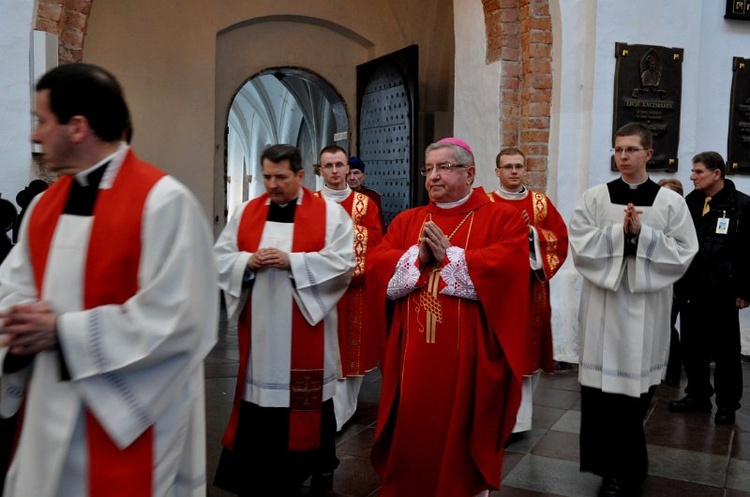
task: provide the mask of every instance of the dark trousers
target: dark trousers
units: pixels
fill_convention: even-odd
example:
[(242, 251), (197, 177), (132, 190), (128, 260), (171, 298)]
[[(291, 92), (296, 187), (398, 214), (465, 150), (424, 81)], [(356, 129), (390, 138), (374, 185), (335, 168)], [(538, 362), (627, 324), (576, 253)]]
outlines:
[[(734, 412), (739, 408), (743, 389), (743, 380), (741, 362), (741, 349), (739, 319), (739, 311), (736, 306), (734, 297), (705, 295), (698, 300), (693, 299), (683, 302), (681, 310), (681, 348), (685, 370), (688, 382), (686, 390), (687, 394), (698, 399), (708, 399), (716, 392), (716, 406)], [(710, 363), (713, 358), (715, 365), (713, 387), (710, 380)]]
[(237, 494), (241, 497), (263, 497), (267, 496), (290, 497), (298, 497), (300, 485), (314, 472), (324, 473), (332, 471), (337, 467), (339, 462), (335, 455), (336, 425), (332, 400), (326, 400), (322, 406), (321, 437), (321, 448), (316, 450), (294, 452), (288, 451), (289, 415), (289, 408), (265, 408), (246, 402), (241, 402), (239, 422), (234, 442), (234, 451), (223, 450), (215, 478), (214, 485)]
[(682, 356), (680, 346), (680, 336), (676, 326), (676, 321), (680, 311), (680, 300), (675, 298), (672, 302), (671, 315), (670, 340), (669, 354), (665, 377), (668, 382), (679, 383), (682, 371)]
[(614, 477), (619, 479), (623, 484), (637, 486), (645, 479), (648, 469), (648, 458), (643, 423), (656, 387), (651, 387), (648, 392), (638, 398), (619, 394), (607, 393), (595, 388), (581, 386), (580, 466), (580, 471), (588, 471), (604, 477)]

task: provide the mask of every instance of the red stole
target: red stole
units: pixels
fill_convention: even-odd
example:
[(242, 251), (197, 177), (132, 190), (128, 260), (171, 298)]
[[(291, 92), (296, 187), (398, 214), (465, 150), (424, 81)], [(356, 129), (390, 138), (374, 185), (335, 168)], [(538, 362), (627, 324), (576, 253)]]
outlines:
[[(143, 210), (148, 194), (165, 173), (146, 163), (139, 161), (130, 150), (111, 188), (99, 190), (93, 212), (93, 223), (88, 243), (84, 281), (84, 310), (108, 304), (122, 304), (138, 292), (138, 271), (140, 259)], [(153, 460), (153, 427), (147, 430), (127, 448), (119, 449), (110, 438), (92, 413), (86, 409), (86, 420), (89, 466), (89, 497), (148, 497), (152, 496)], [(63, 212), (73, 180), (72, 176), (63, 176), (40, 199), (31, 215), (28, 231), (30, 257), (35, 276), (38, 299), (41, 295), (49, 251), (59, 219)]]
[[(325, 345), (324, 320), (315, 325), (309, 325), (294, 300), (292, 306), (292, 337), (290, 391), (289, 449), (293, 451), (319, 449), (322, 414), (323, 372)], [(304, 187), (302, 203), (295, 209), (292, 252), (316, 252), (325, 247), (326, 219), (326, 203)], [(239, 408), (243, 394), (248, 360), (251, 347), (251, 302), (248, 298), (248, 302), (241, 314), (238, 325), (238, 335), (240, 359), (233, 409), (222, 443), (227, 448), (232, 448), (239, 418)], [(244, 210), (238, 229), (237, 242), (239, 251), (254, 252), (258, 250), (269, 209), (268, 196), (264, 194), (249, 203)]]

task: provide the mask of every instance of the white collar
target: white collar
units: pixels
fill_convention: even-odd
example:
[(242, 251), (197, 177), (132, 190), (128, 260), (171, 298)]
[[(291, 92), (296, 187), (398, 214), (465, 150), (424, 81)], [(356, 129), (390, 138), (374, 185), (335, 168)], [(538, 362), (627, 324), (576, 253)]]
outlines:
[(103, 176), (99, 186), (100, 189), (107, 189), (111, 188), (113, 182), (127, 154), (129, 147), (126, 142), (121, 142), (117, 150), (92, 166), (75, 174), (74, 179), (82, 186), (88, 186), (88, 176), (93, 172), (108, 163), (110, 164)]
[(350, 187), (347, 184), (344, 189), (339, 190), (335, 190), (328, 187), (325, 184), (322, 189), (322, 194), (326, 199), (334, 201), (340, 203), (348, 198), (351, 193)]
[(453, 202), (445, 203), (435, 203), (436, 206), (443, 209), (448, 209), (456, 207), (466, 203), (472, 194), (474, 190), (470, 190), (470, 192), (463, 198), (459, 200)]
[(507, 191), (501, 184), (498, 189), (494, 192), (502, 198), (509, 200), (520, 200), (526, 198), (528, 194), (528, 190), (522, 185), (521, 189), (516, 192)]

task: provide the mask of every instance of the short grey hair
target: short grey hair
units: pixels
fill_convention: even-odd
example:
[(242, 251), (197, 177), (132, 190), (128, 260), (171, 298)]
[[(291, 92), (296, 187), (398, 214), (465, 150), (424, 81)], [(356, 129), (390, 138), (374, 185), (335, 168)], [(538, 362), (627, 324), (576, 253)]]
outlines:
[(449, 142), (435, 142), (426, 147), (425, 154), (426, 157), (431, 151), (444, 148), (449, 148), (453, 151), (453, 155), (456, 163), (466, 165), (475, 165), (475, 160), (473, 154), (459, 146)]

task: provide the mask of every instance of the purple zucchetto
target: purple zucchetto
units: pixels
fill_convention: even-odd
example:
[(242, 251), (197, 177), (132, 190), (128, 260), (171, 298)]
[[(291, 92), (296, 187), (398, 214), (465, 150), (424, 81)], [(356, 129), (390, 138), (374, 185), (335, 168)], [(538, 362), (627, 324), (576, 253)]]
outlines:
[(468, 152), (473, 156), (473, 152), (469, 145), (463, 140), (453, 137), (447, 137), (439, 140), (437, 143), (449, 143), (458, 146), (462, 148)]

